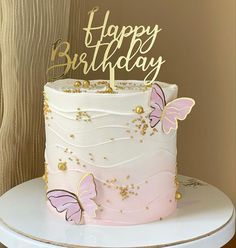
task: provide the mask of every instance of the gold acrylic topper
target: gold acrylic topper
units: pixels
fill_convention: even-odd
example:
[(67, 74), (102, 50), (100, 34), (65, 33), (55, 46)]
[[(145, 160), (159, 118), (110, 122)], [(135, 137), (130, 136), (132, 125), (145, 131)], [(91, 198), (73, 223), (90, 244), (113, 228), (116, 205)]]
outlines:
[[(48, 72), (56, 68), (64, 68), (63, 73), (53, 78), (56, 79), (63, 77), (68, 73), (70, 69), (75, 70), (80, 66), (83, 67), (83, 73), (87, 74), (91, 71), (89, 70), (96, 71), (100, 68), (103, 72), (107, 69), (109, 69), (110, 75), (110, 85), (114, 90), (115, 72), (115, 68), (127, 70), (125, 71), (130, 71), (136, 67), (148, 72), (143, 82), (147, 85), (153, 84), (160, 70), (162, 64), (165, 62), (161, 56), (156, 59), (152, 57), (149, 59), (143, 55), (150, 51), (156, 39), (157, 35), (161, 30), (156, 24), (152, 29), (150, 26), (145, 27), (143, 26), (123, 26), (120, 28), (116, 25), (108, 25), (108, 21), (110, 13), (109, 9), (106, 13), (102, 26), (93, 26), (94, 15), (98, 11), (98, 7), (97, 7), (88, 12), (89, 18), (87, 27), (82, 29), (86, 32), (85, 37), (85, 46), (89, 49), (93, 49), (93, 54), (91, 62), (86, 61), (87, 54), (85, 51), (79, 56), (76, 52), (72, 58), (69, 56), (70, 44), (60, 39), (53, 44), (52, 49), (51, 60), (54, 64), (48, 68)], [(127, 54), (124, 56), (119, 56), (115, 62), (111, 62), (111, 60), (116, 53), (121, 47), (125, 38), (129, 38), (131, 40)], [(93, 32), (99, 32), (100, 38), (96, 41), (94, 41)], [(55, 60), (60, 58), (65, 59), (64, 63), (55, 64)], [(101, 48), (106, 48), (102, 58), (98, 55)], [(144, 40), (141, 39), (142, 35), (146, 37)], [(109, 38), (109, 43), (104, 41)]]

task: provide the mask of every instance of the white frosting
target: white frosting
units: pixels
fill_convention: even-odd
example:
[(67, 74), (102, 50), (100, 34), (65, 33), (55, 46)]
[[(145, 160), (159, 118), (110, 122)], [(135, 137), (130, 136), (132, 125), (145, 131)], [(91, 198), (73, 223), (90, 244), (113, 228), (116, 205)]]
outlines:
[[(124, 81), (128, 84), (132, 84), (133, 89), (119, 89), (115, 94), (97, 93), (97, 89), (88, 89), (79, 93), (68, 93), (63, 91), (67, 89), (73, 89), (74, 79), (66, 79), (46, 84), (44, 89), (48, 105), (51, 112), (47, 113), (46, 126), (46, 143), (45, 158), (48, 165), (48, 184), (49, 190), (56, 189), (63, 189), (77, 193), (78, 182), (82, 174), (92, 171), (97, 183), (98, 197), (97, 202), (104, 207), (104, 212), (97, 214), (102, 223), (121, 223), (132, 224), (154, 220), (171, 213), (175, 208), (175, 193), (176, 189), (174, 181), (176, 170), (176, 131), (172, 130), (168, 135), (162, 131), (161, 122), (155, 127), (159, 132), (154, 132), (150, 126), (148, 117), (151, 111), (149, 103), (151, 88), (144, 90), (137, 90), (143, 81)], [(104, 186), (108, 179), (116, 178), (118, 185), (133, 184), (140, 187), (139, 197), (122, 200), (115, 190)], [(167, 103), (177, 97), (177, 86), (158, 82), (164, 91)], [(148, 205), (152, 205), (159, 209), (147, 211), (137, 218), (134, 213), (140, 209), (144, 209)], [(140, 117), (149, 125), (144, 136), (138, 127), (141, 123)], [(58, 165), (60, 161), (67, 163), (67, 171), (58, 171)], [(133, 110), (138, 106), (143, 106), (144, 114), (139, 115)], [(86, 112), (85, 120), (76, 120), (77, 113)], [(121, 217), (114, 215), (114, 210), (119, 212), (121, 208), (124, 213)], [(107, 204), (108, 198), (112, 198), (113, 203)], [(149, 181), (153, 182), (148, 185), (144, 182)], [(87, 220), (89, 224), (95, 220)]]

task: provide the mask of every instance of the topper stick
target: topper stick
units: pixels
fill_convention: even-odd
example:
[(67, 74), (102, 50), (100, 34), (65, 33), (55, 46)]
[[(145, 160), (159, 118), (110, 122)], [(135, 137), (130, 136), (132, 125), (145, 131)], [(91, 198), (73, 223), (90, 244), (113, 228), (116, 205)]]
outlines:
[(110, 71), (110, 86), (114, 91), (115, 87), (115, 71), (114, 67), (111, 66), (109, 67)]

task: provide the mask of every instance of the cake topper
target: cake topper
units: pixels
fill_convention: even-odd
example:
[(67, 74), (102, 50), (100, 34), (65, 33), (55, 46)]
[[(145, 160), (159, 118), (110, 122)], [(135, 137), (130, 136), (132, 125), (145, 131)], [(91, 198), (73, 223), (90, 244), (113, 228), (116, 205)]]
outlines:
[(85, 174), (82, 178), (79, 185), (79, 190), (78, 195), (68, 191), (60, 189), (50, 190), (52, 191), (47, 192), (47, 197), (51, 205), (60, 213), (65, 212), (65, 219), (69, 222), (76, 224), (81, 224), (82, 218), (84, 214), (92, 218), (96, 217), (97, 204), (95, 203), (94, 199), (96, 196), (96, 186), (94, 180), (93, 174)]
[(178, 120), (184, 120), (191, 111), (193, 106), (195, 105), (195, 101), (191, 98), (183, 97), (175, 99), (167, 104), (166, 101), (165, 95), (162, 89), (159, 85), (155, 83), (152, 88), (150, 101), (150, 105), (153, 110), (152, 111), (149, 117), (150, 121), (150, 125), (152, 128), (154, 127), (161, 121), (164, 133), (168, 134), (172, 129), (177, 131), (178, 125)]
[[(70, 50), (70, 43), (59, 39), (53, 44), (51, 54), (51, 62), (54, 64), (48, 68), (47, 73), (48, 73), (56, 68), (62, 68), (63, 72), (53, 77), (54, 80), (63, 77), (71, 70), (76, 70), (82, 66), (83, 74), (87, 74), (91, 71), (101, 70), (104, 72), (108, 70), (110, 77), (110, 85), (114, 90), (115, 86), (115, 73), (117, 69), (123, 69), (128, 72), (133, 70), (134, 68), (138, 68), (147, 73), (144, 79), (144, 83), (147, 85), (151, 85), (158, 76), (161, 66), (165, 61), (160, 55), (158, 58), (150, 57), (150, 58), (146, 56), (153, 46), (156, 40), (158, 34), (161, 30), (156, 24), (154, 27), (146, 26), (120, 26), (112, 24), (108, 24), (110, 13), (107, 9), (102, 25), (98, 26), (94, 23), (94, 18), (96, 13), (100, 9), (97, 6), (88, 12), (89, 17), (87, 27), (83, 28), (85, 35), (84, 43), (89, 53), (92, 49), (92, 59), (89, 60), (87, 51), (80, 54), (75, 53), (72, 58), (69, 54)], [(124, 41), (129, 41), (129, 45), (127, 53), (120, 56), (119, 51), (124, 48)], [(55, 63), (55, 61), (59, 61), (60, 58), (64, 61)], [(94, 37), (99, 35), (98, 40)]]

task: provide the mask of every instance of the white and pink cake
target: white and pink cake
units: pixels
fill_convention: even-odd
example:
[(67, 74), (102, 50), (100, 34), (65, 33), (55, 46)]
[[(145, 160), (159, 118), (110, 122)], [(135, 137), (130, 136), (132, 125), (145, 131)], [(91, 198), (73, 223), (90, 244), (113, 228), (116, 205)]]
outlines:
[(177, 190), (178, 184), (176, 180), (176, 157), (177, 153), (176, 142), (177, 119), (183, 120), (191, 110), (194, 104), (194, 100), (190, 98), (180, 98), (176, 99), (178, 86), (169, 84), (156, 82), (150, 86), (145, 86), (143, 81), (116, 81), (115, 90), (111, 88), (108, 82), (100, 80), (88, 81), (69, 79), (62, 79), (45, 85), (44, 91), (45, 101), (44, 106), (46, 137), (45, 162), (45, 173), (44, 178), (46, 182), (48, 205), (51, 210), (70, 222), (77, 224), (119, 225), (132, 225), (157, 221), (170, 215), (176, 210), (177, 200), (180, 196)]

